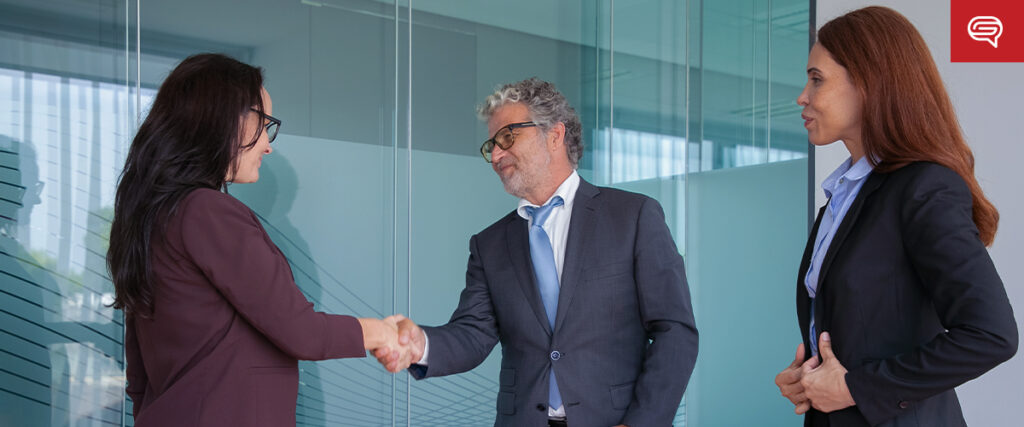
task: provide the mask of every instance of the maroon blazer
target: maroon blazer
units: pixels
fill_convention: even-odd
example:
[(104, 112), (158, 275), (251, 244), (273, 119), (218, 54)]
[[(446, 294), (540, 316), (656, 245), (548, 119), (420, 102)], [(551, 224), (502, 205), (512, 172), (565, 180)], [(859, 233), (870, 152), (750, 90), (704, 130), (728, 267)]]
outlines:
[(134, 404), (135, 426), (270, 426), (295, 425), (298, 384), (298, 361), (365, 356), (361, 327), (355, 317), (317, 313), (295, 284), (288, 262), (268, 236), (252, 210), (229, 195), (210, 189), (197, 189), (184, 198), (169, 219), (165, 234), (153, 242), (151, 263), (154, 278), (154, 312), (152, 318), (127, 317), (125, 344), (128, 383), (127, 392)]

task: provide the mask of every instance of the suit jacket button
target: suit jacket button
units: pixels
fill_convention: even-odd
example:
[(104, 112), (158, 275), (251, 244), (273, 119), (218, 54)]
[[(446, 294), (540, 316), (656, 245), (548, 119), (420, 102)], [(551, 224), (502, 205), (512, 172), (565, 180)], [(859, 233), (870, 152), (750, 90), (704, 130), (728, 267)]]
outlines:
[(547, 406), (543, 404), (538, 404), (537, 407), (538, 410), (541, 411), (545, 411), (547, 408)]
[(905, 401), (900, 401), (898, 405), (900, 409), (905, 409), (909, 407), (909, 403)]
[(550, 354), (550, 356), (551, 360), (556, 361), (560, 359), (561, 355), (561, 353), (557, 351), (552, 351)]

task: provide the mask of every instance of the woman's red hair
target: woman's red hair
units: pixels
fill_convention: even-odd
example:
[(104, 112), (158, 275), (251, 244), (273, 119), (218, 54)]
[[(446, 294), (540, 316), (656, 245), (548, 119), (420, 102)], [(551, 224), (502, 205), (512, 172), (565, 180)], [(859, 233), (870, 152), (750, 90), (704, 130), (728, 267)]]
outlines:
[(846, 68), (854, 85), (860, 89), (864, 101), (862, 133), (864, 153), (878, 170), (884, 172), (896, 170), (912, 162), (923, 161), (934, 162), (954, 170), (965, 180), (972, 194), (974, 220), (984, 245), (992, 245), (1000, 217), (998, 211), (986, 198), (974, 174), (974, 157), (964, 138), (957, 118), (929, 49), (916, 29), (903, 15), (889, 8), (872, 6), (850, 12), (827, 23), (818, 32), (818, 43), (828, 51), (836, 62)]

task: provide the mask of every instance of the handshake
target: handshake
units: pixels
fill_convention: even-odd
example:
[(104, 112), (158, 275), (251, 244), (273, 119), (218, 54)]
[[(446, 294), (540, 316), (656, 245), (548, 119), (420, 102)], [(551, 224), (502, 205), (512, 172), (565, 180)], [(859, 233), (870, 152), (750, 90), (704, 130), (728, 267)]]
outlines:
[(411, 364), (419, 362), (424, 354), (426, 346), (426, 338), (422, 329), (412, 321), (400, 314), (396, 314), (383, 319), (359, 319), (363, 327), (364, 343), (366, 348), (371, 351), (381, 365), (391, 373), (396, 373), (408, 368)]

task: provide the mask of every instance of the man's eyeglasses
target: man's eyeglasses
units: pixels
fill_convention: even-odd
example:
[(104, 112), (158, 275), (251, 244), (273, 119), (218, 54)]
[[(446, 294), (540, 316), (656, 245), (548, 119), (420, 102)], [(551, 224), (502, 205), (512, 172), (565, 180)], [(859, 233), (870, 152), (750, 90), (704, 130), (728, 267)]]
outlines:
[(259, 114), (268, 121), (268, 122), (263, 125), (268, 136), (268, 143), (272, 143), (275, 139), (278, 133), (279, 128), (282, 122), (278, 119), (268, 114), (261, 112), (253, 107), (251, 110)]
[(508, 150), (514, 144), (516, 135), (512, 131), (515, 129), (538, 126), (533, 122), (521, 122), (506, 125), (500, 129), (489, 139), (482, 144), (480, 151), (483, 156), (488, 163), (492, 163), (492, 153), (495, 146), (499, 147), (503, 150)]

